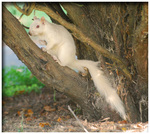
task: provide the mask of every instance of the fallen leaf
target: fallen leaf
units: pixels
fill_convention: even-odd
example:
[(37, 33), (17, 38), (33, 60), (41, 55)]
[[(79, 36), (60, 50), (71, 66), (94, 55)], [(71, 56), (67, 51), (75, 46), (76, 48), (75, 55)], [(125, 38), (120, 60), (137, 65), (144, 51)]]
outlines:
[(27, 116), (26, 121), (31, 121), (33, 119), (30, 117), (28, 117)]
[(28, 115), (31, 116), (33, 115), (33, 111), (30, 109), (28, 109), (27, 112)]
[(5, 111), (4, 114), (6, 115), (10, 112)]
[(71, 118), (69, 114), (68, 116), (67, 114), (66, 119), (70, 119)]
[(33, 111), (30, 109), (28, 109), (26, 114), (24, 115), (27, 117), (31, 117), (33, 115)]
[(53, 112), (51, 111), (56, 111), (56, 109), (54, 108), (49, 107), (51, 106), (44, 106), (44, 110), (46, 111)]
[(61, 122), (62, 119), (59, 117), (57, 120), (57, 122)]
[(17, 93), (22, 94), (26, 91), (24, 90), (20, 91)]
[(34, 116), (33, 119), (37, 119), (38, 118)]
[(45, 123), (45, 125), (47, 125), (51, 127), (52, 126), (48, 123)]
[(24, 90), (20, 90), (22, 91), (17, 91), (16, 90), (15, 95), (22, 94), (26, 91)]
[(21, 112), (19, 111), (17, 111), (18, 116), (22, 115), (21, 114)]
[(52, 104), (55, 106), (58, 105), (58, 102), (56, 102)]
[(40, 128), (41, 127), (44, 127), (44, 123), (39, 123)]
[(39, 123), (40, 128), (41, 127), (44, 127), (46, 125), (50, 127), (52, 126), (47, 122), (45, 123)]
[(59, 106), (58, 109), (58, 111), (68, 111), (64, 108)]
[(27, 114), (24, 115), (25, 117), (29, 117), (29, 115)]
[(125, 132), (127, 129), (124, 127), (121, 129)]
[(75, 132), (75, 130), (73, 129), (68, 128), (70, 129), (67, 131), (71, 132)]
[(127, 124), (127, 121), (125, 120), (121, 121), (118, 121), (119, 124)]
[(51, 110), (51, 107), (49, 106), (44, 106), (44, 110), (49, 111)]
[(141, 123), (138, 123), (137, 126), (138, 128), (142, 128), (143, 127)]

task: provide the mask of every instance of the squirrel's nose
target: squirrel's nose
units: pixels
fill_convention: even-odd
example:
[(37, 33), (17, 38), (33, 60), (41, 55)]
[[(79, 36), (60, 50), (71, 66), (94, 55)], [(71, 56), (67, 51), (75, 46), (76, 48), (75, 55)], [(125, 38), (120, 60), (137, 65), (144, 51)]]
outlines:
[(32, 35), (30, 31), (28, 33), (31, 37)]

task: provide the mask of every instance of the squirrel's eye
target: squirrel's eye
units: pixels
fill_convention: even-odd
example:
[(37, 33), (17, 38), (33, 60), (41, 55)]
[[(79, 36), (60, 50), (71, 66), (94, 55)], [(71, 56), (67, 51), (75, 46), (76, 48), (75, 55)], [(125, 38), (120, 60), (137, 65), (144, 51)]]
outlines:
[(36, 28), (39, 28), (41, 26), (37, 25)]

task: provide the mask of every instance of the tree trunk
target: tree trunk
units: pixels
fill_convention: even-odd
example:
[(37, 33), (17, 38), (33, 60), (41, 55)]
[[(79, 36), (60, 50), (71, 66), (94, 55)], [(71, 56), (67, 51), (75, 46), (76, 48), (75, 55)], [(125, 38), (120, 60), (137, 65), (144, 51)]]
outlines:
[[(84, 59), (96, 60), (101, 60), (101, 65), (106, 73), (112, 83), (116, 83), (116, 87), (120, 96), (124, 102), (128, 117), (131, 122), (136, 122), (140, 120), (146, 121), (148, 116), (144, 113), (147, 113), (147, 105), (141, 104), (145, 106), (142, 108), (142, 113), (139, 109), (139, 102), (143, 99), (143, 95), (147, 97), (147, 45), (147, 16), (144, 14), (148, 14), (147, 10), (147, 4), (136, 3), (134, 6), (133, 3), (123, 3), (125, 4), (116, 3), (60, 3), (67, 11), (67, 17), (63, 14), (57, 4), (54, 6), (44, 6), (50, 3), (45, 3), (43, 7), (37, 3), (35, 9), (46, 11), (45, 12), (59, 23), (63, 25), (67, 28), (72, 31), (76, 39), (77, 51), (78, 57)], [(5, 7), (3, 7), (3, 17), (2, 21), (3, 25), (3, 40), (15, 53), (19, 58), (42, 83), (49, 87), (53, 87), (59, 91), (64, 93), (75, 102), (80, 105), (86, 118), (90, 120), (104, 118), (109, 116), (113, 120), (121, 119), (108, 105), (102, 97), (94, 93), (96, 91), (92, 81), (88, 78), (82, 77), (67, 67), (62, 67), (55, 62), (50, 55), (42, 51), (32, 42), (23, 28), (17, 20), (9, 13)], [(51, 11), (51, 7), (57, 13), (62, 14), (63, 19)], [(73, 23), (71, 24), (64, 21), (66, 20)], [(82, 39), (85, 37), (89, 38), (88, 40)], [(107, 70), (108, 64), (111, 69)], [(87, 45), (87, 41), (90, 40), (89, 45)], [(73, 29), (76, 28), (72, 24), (76, 25), (77, 29)], [(95, 50), (98, 45), (100, 48)], [(132, 72), (132, 81), (130, 76)], [(144, 64), (140, 64), (141, 60)], [(144, 35), (140, 35), (144, 32)], [(136, 83), (136, 89), (134, 88)], [(142, 6), (144, 7), (142, 11)]]

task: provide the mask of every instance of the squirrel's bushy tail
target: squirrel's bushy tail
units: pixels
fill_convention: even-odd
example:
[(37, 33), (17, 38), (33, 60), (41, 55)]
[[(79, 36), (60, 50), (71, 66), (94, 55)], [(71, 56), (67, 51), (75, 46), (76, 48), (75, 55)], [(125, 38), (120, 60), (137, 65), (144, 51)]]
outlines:
[(123, 119), (126, 119), (126, 115), (123, 102), (122, 102), (120, 98), (113, 87), (112, 87), (110, 83), (106, 77), (105, 75), (104, 77), (103, 71), (99, 70), (97, 66), (98, 66), (98, 62), (91, 61), (87, 60), (76, 60), (76, 62), (75, 60), (71, 66), (68, 66), (73, 69), (73, 68), (83, 72), (83, 67), (89, 68), (88, 69), (90, 73), (94, 83), (96, 87), (100, 94), (100, 95), (104, 96), (107, 102), (111, 105), (112, 109), (115, 109), (120, 115)]

